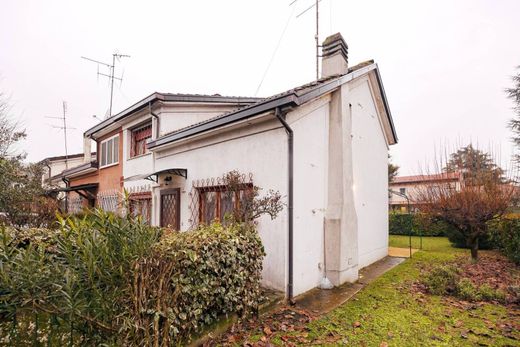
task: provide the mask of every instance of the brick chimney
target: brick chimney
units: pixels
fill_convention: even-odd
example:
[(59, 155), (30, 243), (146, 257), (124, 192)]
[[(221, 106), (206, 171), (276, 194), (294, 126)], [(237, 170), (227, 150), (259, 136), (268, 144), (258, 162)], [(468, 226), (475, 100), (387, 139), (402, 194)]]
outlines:
[(346, 74), (348, 71), (348, 47), (341, 34), (337, 33), (326, 38), (322, 45), (322, 78), (323, 78), (335, 75)]

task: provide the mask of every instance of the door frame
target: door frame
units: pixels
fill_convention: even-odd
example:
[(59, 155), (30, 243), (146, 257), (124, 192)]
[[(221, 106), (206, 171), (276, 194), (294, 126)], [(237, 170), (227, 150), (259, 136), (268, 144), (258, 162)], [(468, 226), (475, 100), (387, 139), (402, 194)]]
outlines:
[(160, 204), (159, 219), (159, 223), (160, 227), (166, 227), (163, 225), (163, 195), (169, 195), (176, 194), (177, 198), (176, 199), (176, 223), (178, 227), (179, 232), (180, 230), (180, 188), (168, 188), (170, 189), (165, 189), (160, 191)]

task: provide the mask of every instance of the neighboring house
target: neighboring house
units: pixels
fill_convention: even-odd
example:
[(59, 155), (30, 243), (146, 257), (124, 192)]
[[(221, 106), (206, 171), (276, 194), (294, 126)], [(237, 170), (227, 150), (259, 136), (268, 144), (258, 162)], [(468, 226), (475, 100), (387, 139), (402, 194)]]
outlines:
[[(286, 292), (288, 299), (318, 286), (324, 275), (335, 285), (357, 280), (360, 269), (386, 256), (388, 241), (388, 146), (397, 143), (397, 138), (377, 65), (371, 61), (348, 68), (347, 46), (340, 34), (326, 38), (323, 44), (322, 79), (264, 99), (155, 93), (85, 132), (85, 141), (98, 140), (98, 163), (104, 150), (100, 148), (99, 140), (114, 133), (118, 134), (119, 155), (117, 165), (120, 175), (120, 187), (129, 191), (133, 207), (130, 212), (143, 214), (148, 210), (150, 223), (182, 231), (222, 218), (240, 199), (240, 194), (230, 198), (220, 177), (233, 169), (244, 174), (243, 187), (255, 185), (267, 190), (277, 190), (285, 197), (287, 206), (275, 220), (263, 216), (257, 223), (266, 253), (263, 270), (263, 285)], [(96, 167), (98, 195), (106, 172)], [(70, 180), (69, 190), (73, 188), (72, 175), (67, 173)]]
[(124, 189), (128, 190), (130, 201), (130, 212), (141, 215), (149, 222), (152, 210), (151, 189), (151, 181), (143, 178), (124, 184), (124, 178), (153, 171), (154, 163), (152, 155), (145, 145), (147, 141), (158, 137), (166, 131), (173, 131), (178, 128), (207, 119), (260, 100), (256, 98), (228, 97), (217, 95), (201, 95), (154, 93), (121, 112), (103, 121), (85, 132), (84, 137), (85, 153), (89, 153), (92, 140), (96, 143), (97, 157), (92, 160), (86, 158), (83, 165), (64, 171), (62, 176), (68, 183), (68, 187), (64, 190), (68, 192), (68, 211), (74, 212), (86, 207), (96, 207), (115, 212), (120, 210)]
[[(78, 154), (73, 154), (66, 156), (59, 156), (49, 157), (42, 160), (40, 162), (43, 166), (42, 185), (46, 188), (61, 187), (65, 187), (65, 182), (61, 178), (60, 174), (64, 171), (68, 169), (73, 168), (80, 165), (84, 163), (84, 153), (80, 153)], [(93, 152), (92, 155), (96, 155)]]
[(405, 213), (410, 212), (416, 212), (419, 204), (417, 193), (425, 189), (433, 184), (451, 184), (455, 190), (459, 190), (461, 186), (462, 176), (459, 172), (451, 172), (449, 173), (432, 174), (426, 175), (404, 176), (396, 176), (389, 185), (390, 190), (389, 195), (389, 208), (393, 211), (397, 211)]

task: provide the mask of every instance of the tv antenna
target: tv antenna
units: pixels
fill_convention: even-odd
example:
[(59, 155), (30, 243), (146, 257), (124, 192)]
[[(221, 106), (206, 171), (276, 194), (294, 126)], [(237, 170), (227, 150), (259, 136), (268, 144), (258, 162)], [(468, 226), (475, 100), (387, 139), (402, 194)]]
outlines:
[[(113, 95), (114, 80), (118, 80), (122, 82), (124, 76), (116, 77), (115, 74), (116, 58), (118, 62), (122, 58), (130, 58), (130, 55), (121, 54), (117, 53), (112, 53), (112, 64), (110, 64), (82, 56), (80, 57), (83, 59), (96, 63), (98, 68), (97, 72), (98, 78), (100, 75), (108, 78), (110, 82), (110, 102), (108, 116), (107, 118), (112, 115)], [(100, 72), (98, 67), (101, 65), (106, 67), (110, 70), (108, 74)]]
[[(296, 14), (296, 18), (298, 18), (310, 10), (315, 7), (316, 27), (315, 38), (316, 46), (315, 44), (316, 54), (316, 80), (320, 79), (319, 78), (319, 46), (320, 48), (319, 41), (319, 2), (321, 2), (321, 0), (316, 0), (313, 4), (297, 15)], [(288, 5), (290, 6), (296, 3), (299, 0), (294, 0)]]
[(64, 125), (50, 125), (54, 128), (57, 128), (63, 130), (64, 134), (65, 159), (65, 168), (68, 169), (68, 156), (67, 135), (67, 131), (68, 129), (72, 130), (77, 128), (69, 127), (68, 128), (66, 120), (67, 116), (67, 105), (66, 101), (62, 101), (63, 109), (63, 115), (59, 117), (46, 116), (45, 118), (49, 118), (62, 120), (62, 124)]

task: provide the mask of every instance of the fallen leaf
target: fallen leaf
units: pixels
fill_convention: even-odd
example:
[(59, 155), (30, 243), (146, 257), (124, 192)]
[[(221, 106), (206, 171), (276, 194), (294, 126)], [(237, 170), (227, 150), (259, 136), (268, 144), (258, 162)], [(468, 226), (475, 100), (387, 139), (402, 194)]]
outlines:
[(384, 341), (380, 343), (380, 347), (388, 347), (388, 343)]
[(263, 330), (263, 332), (267, 335), (271, 335), (272, 333), (271, 329), (267, 326), (265, 326)]
[(356, 328), (360, 327), (361, 325), (362, 324), (358, 321), (357, 321), (353, 323), (353, 327)]

